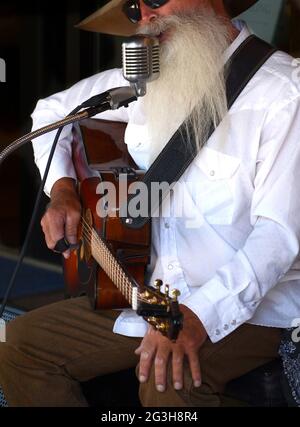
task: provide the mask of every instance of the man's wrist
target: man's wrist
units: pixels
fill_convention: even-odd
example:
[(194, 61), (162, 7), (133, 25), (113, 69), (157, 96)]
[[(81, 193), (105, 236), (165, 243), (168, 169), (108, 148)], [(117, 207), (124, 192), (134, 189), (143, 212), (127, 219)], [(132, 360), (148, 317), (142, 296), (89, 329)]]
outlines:
[(179, 306), (184, 316), (184, 321), (188, 322), (191, 324), (192, 324), (199, 329), (201, 329), (203, 333), (203, 335), (208, 335), (206, 330), (202, 322), (194, 311), (190, 310), (192, 309), (190, 308), (184, 304), (180, 304), (180, 306)]
[(51, 198), (55, 197), (58, 194), (62, 192), (66, 192), (77, 193), (76, 190), (76, 181), (72, 178), (67, 177), (63, 177), (54, 183), (51, 190), (50, 194)]

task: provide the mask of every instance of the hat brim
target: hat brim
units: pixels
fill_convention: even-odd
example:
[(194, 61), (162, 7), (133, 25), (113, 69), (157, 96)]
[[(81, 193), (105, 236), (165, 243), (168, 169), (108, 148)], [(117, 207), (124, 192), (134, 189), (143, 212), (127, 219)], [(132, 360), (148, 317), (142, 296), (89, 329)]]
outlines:
[[(123, 12), (122, 8), (126, 0), (112, 0), (94, 13), (86, 18), (74, 27), (83, 30), (108, 34), (119, 36), (132, 36), (137, 32), (138, 25), (130, 22)], [(259, 0), (224, 0), (224, 4), (227, 11), (232, 18), (240, 14), (255, 4)]]
[(228, 14), (233, 18), (239, 15), (244, 12), (248, 9), (251, 8), (254, 4), (258, 2), (258, 0), (223, 0), (224, 6)]
[(120, 36), (131, 36), (135, 34), (138, 27), (138, 25), (130, 22), (123, 12), (122, 8), (126, 0), (112, 0), (104, 6), (88, 17), (75, 26), (77, 28), (83, 30), (102, 33), (115, 35)]

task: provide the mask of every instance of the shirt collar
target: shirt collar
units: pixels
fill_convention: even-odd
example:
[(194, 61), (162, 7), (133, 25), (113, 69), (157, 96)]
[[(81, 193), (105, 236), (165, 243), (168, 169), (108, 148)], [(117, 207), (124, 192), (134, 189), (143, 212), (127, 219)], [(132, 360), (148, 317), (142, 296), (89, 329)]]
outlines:
[(236, 50), (252, 33), (249, 28), (247, 24), (243, 21), (242, 20), (234, 19), (232, 22), (235, 27), (240, 31), (239, 35), (238, 35), (227, 49), (225, 52), (224, 56), (225, 62), (231, 57)]

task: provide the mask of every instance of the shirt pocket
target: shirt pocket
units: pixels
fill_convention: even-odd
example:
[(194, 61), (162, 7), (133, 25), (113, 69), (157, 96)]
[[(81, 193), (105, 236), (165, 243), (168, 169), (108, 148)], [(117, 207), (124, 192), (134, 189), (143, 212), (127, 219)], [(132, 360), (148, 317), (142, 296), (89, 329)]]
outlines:
[(224, 225), (232, 223), (234, 212), (234, 189), (236, 182), (237, 173), (240, 166), (240, 160), (236, 157), (221, 153), (215, 150), (203, 146), (201, 151), (194, 161), (194, 165), (198, 176), (197, 181), (197, 189), (195, 193), (196, 197), (195, 202), (205, 219), (211, 224), (217, 224)]

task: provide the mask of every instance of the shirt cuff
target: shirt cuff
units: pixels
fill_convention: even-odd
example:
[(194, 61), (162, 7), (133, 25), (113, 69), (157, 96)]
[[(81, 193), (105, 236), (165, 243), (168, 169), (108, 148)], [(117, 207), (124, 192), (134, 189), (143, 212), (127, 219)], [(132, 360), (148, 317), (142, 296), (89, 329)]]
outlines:
[(189, 297), (185, 299), (182, 303), (192, 310), (198, 317), (203, 324), (212, 342), (217, 342), (232, 332), (238, 327), (247, 321), (252, 318), (262, 298), (259, 285), (247, 258), (241, 249), (235, 256), (232, 261), (225, 265), (215, 274), (213, 278), (201, 286)]
[(238, 304), (235, 296), (230, 295), (228, 291), (218, 279), (212, 279), (181, 303), (194, 312), (202, 323), (211, 341), (215, 343), (224, 338), (252, 317), (257, 306), (252, 304), (249, 306), (248, 304), (244, 305)]

